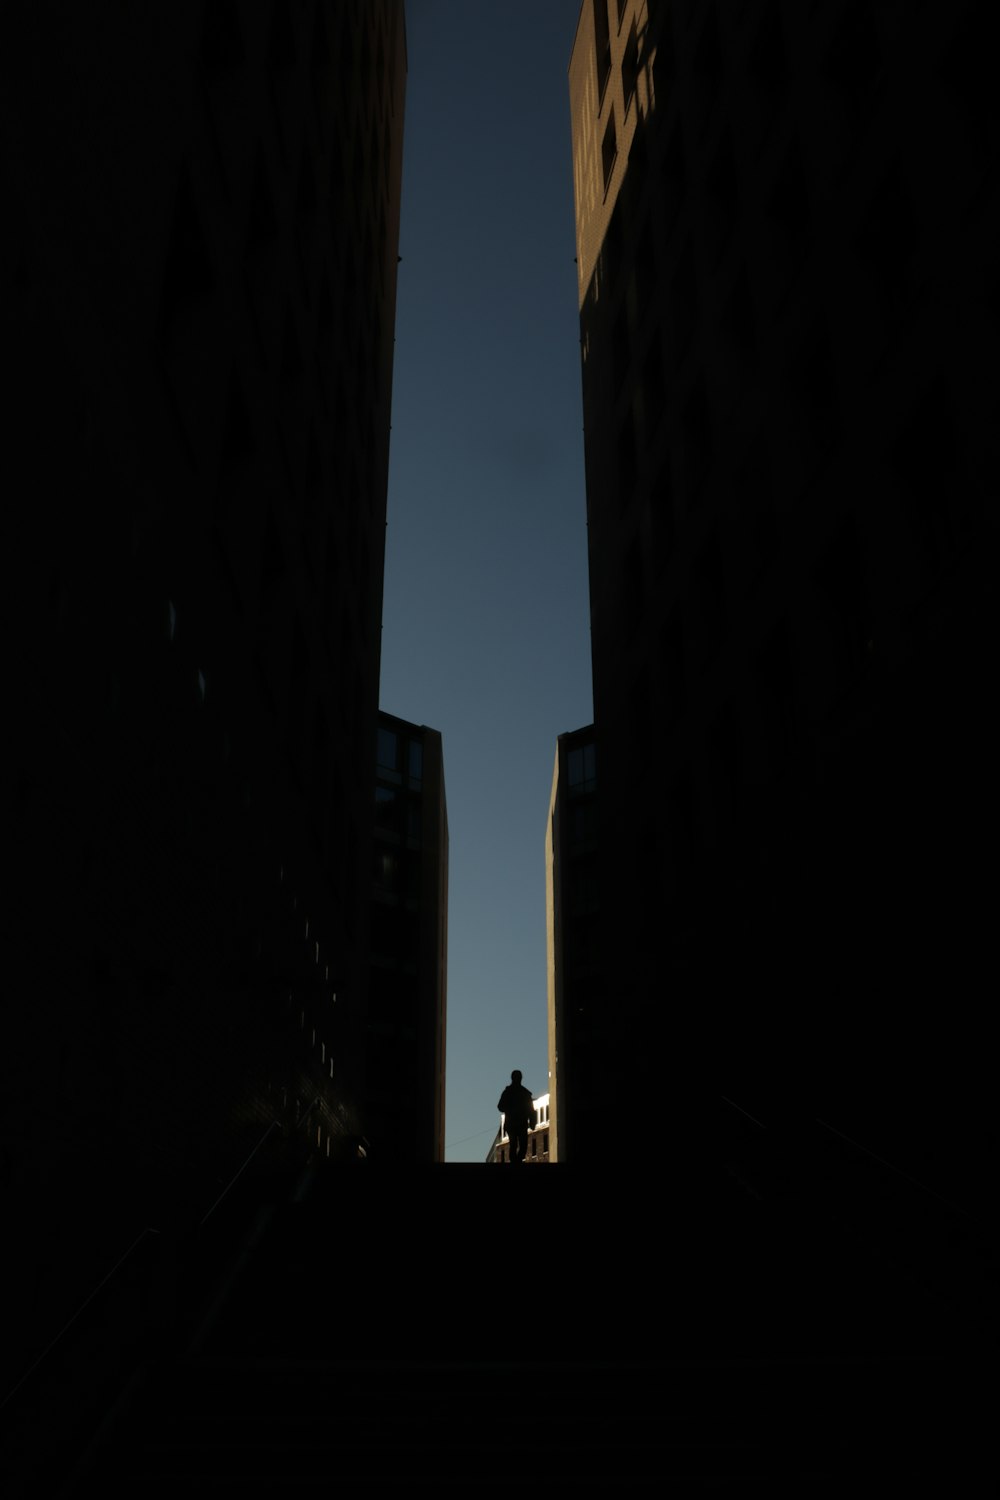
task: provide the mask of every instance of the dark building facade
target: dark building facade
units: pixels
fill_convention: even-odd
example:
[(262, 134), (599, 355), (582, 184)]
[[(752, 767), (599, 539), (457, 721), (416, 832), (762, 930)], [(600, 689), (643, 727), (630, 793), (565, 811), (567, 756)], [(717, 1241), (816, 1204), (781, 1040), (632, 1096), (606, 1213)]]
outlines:
[(371, 876), (371, 965), (367, 1028), (366, 1126), (374, 1160), (417, 1163), (444, 1162), (447, 970), (448, 831), (441, 734), (381, 712), (378, 717), (375, 793), (375, 824)]
[[(545, 845), (547, 922), (547, 1024), (551, 1161), (573, 1161), (575, 1100), (586, 1110), (599, 1094), (608, 1047), (617, 1045), (618, 1031), (604, 978), (604, 953), (601, 937), (601, 851), (598, 815), (598, 757), (593, 725), (558, 737)], [(582, 1130), (575, 1136), (578, 1150), (582, 1147)]]
[(996, 92), (983, 65), (988, 8), (971, 0), (951, 6), (583, 0), (569, 73), (575, 181), (596, 732), (600, 743), (601, 910), (621, 1048), (606, 1055), (631, 1097), (638, 1146), (666, 1098), (693, 1119), (692, 1099), (725, 1081), (733, 1096), (832, 1118), (943, 1178), (993, 1130), (981, 1105), (982, 976), (992, 971), (990, 900), (979, 857), (997, 836), (996, 739), (990, 689), (997, 641), (996, 558)]
[(294, 1134), (322, 1160), (353, 1154), (363, 1121), (372, 745), (375, 741), (406, 53), (402, 0), (248, 6), (217, 0), (123, 7), (97, 2), (10, 10), (2, 22), (4, 450), (9, 724), (5, 838), (11, 882), (2, 1051), (6, 1205), (18, 1223), (18, 1313), (4, 1347), (14, 1370), (64, 1321), (142, 1227), (203, 1214), (264, 1137)]

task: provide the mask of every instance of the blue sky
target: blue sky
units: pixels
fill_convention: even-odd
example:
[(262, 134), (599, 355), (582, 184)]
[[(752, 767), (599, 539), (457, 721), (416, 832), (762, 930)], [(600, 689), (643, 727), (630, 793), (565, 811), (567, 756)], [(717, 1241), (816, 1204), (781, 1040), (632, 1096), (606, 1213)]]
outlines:
[(380, 695), (383, 709), (442, 732), (450, 835), (450, 868), (446, 1157), (452, 1161), (482, 1161), (497, 1125), (496, 1100), (515, 1066), (536, 1095), (547, 1089), (544, 839), (557, 734), (589, 723), (592, 718), (581, 397), (567, 70), (580, 0), (406, 0), (408, 67)]

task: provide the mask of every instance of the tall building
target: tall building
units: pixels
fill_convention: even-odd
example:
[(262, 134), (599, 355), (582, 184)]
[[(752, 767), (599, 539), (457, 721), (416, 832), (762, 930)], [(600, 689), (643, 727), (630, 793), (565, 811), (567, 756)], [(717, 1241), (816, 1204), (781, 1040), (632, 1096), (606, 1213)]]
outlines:
[(441, 733), (380, 712), (378, 718), (375, 791), (375, 824), (371, 876), (371, 968), (367, 1022), (366, 1126), (375, 1162), (444, 1162), (447, 985), (448, 831)]
[(598, 822), (598, 756), (593, 725), (558, 737), (545, 844), (547, 921), (547, 1027), (552, 1161), (574, 1161), (582, 1147), (582, 1127), (575, 1141), (570, 1121), (577, 1115), (576, 1100), (587, 1110), (599, 1095), (608, 1047), (618, 1043), (618, 1031), (605, 977), (600, 904), (601, 851)]
[(363, 1135), (372, 746), (375, 742), (406, 54), (402, 0), (260, 6), (205, 0), (126, 7), (58, 1), (5, 16), (2, 52), (3, 344), (11, 384), (4, 405), (4, 505), (8, 538), (6, 842), (10, 881), (2, 1087), (7, 1205), (18, 1230), (17, 1308), (4, 1349), (15, 1371), (65, 1321), (143, 1227), (201, 1217), (258, 1147), (295, 1133), (321, 1159), (350, 1155)]
[(601, 910), (620, 1045), (606, 1052), (616, 1089), (630, 1090), (637, 1141), (652, 1141), (661, 1100), (676, 1100), (678, 1131), (714, 1089), (806, 1116), (824, 1115), (944, 1176), (992, 1126), (972, 1097), (982, 1033), (981, 984), (990, 967), (988, 890), (979, 854), (997, 835), (996, 727), (988, 692), (997, 643), (995, 490), (996, 195), (994, 90), (984, 64), (987, 8), (971, 0), (943, 9), (855, 3), (733, 5), (676, 0), (583, 0), (569, 74), (577, 232), (595, 722), (600, 749)]

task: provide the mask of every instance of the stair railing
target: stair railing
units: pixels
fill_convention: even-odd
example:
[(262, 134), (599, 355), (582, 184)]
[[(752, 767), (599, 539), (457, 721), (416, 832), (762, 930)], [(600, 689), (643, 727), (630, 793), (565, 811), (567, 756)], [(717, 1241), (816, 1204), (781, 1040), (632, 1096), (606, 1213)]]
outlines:
[(225, 1198), (274, 1130), (280, 1129), (280, 1121), (274, 1120), (266, 1129), (249, 1154), (200, 1221), (199, 1227), (203, 1227)]
[(848, 1145), (863, 1153), (899, 1177), (916, 1187), (923, 1193), (933, 1198), (971, 1222), (975, 1222), (975, 1216), (962, 1206), (875, 1152), (863, 1144), (853, 1139), (826, 1121), (816, 1117), (816, 1123), (824, 1130), (837, 1137)]
[(130, 1245), (47, 1345), (36, 1357), (0, 1402), (0, 1410), (6, 1407), (21, 1388), (42, 1364), (99, 1294), (113, 1279), (147, 1237), (160, 1235), (160, 1230), (148, 1226), (143, 1228)]
[[(58, 1332), (32, 1362), (0, 1401), (0, 1412), (5, 1408), (29, 1379), (47, 1359), (98, 1296), (114, 1279), (148, 1237), (160, 1235), (161, 1230), (146, 1225), (139, 1233), (124, 1252), (83, 1301)], [(201, 1219), (198, 1227), (203, 1227), (230, 1191), (274, 1130), (281, 1128), (279, 1121), (272, 1121), (243, 1162)], [(302, 1123), (308, 1116), (316, 1102), (315, 1098), (297, 1124)]]

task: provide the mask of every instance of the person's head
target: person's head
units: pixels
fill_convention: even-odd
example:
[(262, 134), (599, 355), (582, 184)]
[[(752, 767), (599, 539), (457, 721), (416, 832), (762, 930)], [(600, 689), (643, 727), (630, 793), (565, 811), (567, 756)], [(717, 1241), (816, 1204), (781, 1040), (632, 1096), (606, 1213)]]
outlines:
[(511, 1076), (512, 1082), (516, 1084), (521, 1084), (522, 1074), (520, 1070), (513, 1070)]

